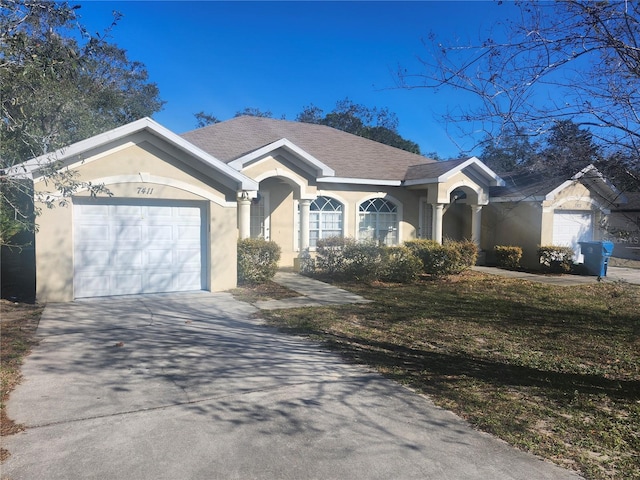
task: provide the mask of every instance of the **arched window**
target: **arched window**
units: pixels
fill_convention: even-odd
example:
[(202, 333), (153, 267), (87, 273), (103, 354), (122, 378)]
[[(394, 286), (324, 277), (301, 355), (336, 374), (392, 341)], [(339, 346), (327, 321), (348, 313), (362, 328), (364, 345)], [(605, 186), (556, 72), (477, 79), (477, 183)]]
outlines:
[(343, 235), (343, 215), (344, 209), (342, 203), (330, 197), (323, 196), (319, 196), (310, 204), (309, 223), (309, 241), (310, 247), (315, 248), (318, 240), (319, 239)]
[(398, 242), (398, 225), (397, 206), (393, 203), (383, 198), (374, 198), (362, 202), (359, 207), (359, 227), (358, 238), (361, 240), (374, 240), (386, 245), (396, 245)]

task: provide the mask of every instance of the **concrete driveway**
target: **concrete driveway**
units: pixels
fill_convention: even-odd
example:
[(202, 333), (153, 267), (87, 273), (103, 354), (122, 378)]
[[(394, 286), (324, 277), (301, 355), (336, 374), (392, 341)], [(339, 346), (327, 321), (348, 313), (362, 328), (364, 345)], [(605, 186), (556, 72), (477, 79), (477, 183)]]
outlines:
[(12, 395), (8, 407), (10, 417), (28, 426), (25, 432), (4, 439), (12, 455), (2, 467), (2, 478), (19, 479), (387, 479), (574, 479), (578, 476), (512, 448), (486, 434), (476, 432), (453, 414), (433, 406), (429, 400), (361, 367), (345, 364), (337, 356), (301, 339), (280, 334), (251, 318), (255, 307), (234, 300), (229, 294), (198, 293), (132, 297), (47, 305), (37, 333), (44, 339), (23, 365), (24, 381)]

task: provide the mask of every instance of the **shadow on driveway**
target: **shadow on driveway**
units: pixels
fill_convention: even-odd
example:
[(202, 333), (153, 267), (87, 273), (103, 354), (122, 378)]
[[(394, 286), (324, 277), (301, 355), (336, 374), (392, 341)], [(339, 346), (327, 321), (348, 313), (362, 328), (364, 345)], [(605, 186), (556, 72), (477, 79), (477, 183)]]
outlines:
[(39, 478), (232, 479), (317, 479), (434, 478), (551, 479), (578, 478), (572, 473), (514, 449), (488, 435), (474, 431), (453, 414), (433, 406), (428, 400), (359, 366), (345, 364), (338, 357), (305, 340), (277, 333), (254, 318), (255, 308), (226, 294), (197, 293), (114, 298), (46, 306), (37, 335), (43, 339), (23, 366), (24, 382), (12, 393), (8, 415), (28, 427), (25, 432), (5, 439), (12, 456), (3, 467), (3, 475), (15, 480)]

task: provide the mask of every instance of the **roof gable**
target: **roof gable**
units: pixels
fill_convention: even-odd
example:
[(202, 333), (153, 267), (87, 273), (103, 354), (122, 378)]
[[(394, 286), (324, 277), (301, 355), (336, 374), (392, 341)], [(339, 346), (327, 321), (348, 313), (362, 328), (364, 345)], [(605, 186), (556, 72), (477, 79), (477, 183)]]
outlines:
[(247, 154), (235, 160), (231, 161), (228, 165), (235, 169), (240, 170), (249, 165), (253, 162), (262, 158), (268, 155), (273, 154), (282, 149), (294, 155), (315, 172), (316, 177), (327, 176), (335, 176), (334, 170), (287, 139), (283, 138)]
[(78, 142), (54, 152), (40, 156), (13, 167), (8, 173), (21, 174), (37, 181), (40, 170), (44, 167), (54, 162), (61, 162), (63, 167), (90, 160), (85, 159), (91, 156), (91, 152), (101, 148), (107, 148), (111, 145), (142, 132), (146, 132), (166, 142), (173, 147), (186, 154), (195, 164), (211, 169), (215, 172), (221, 174), (240, 189), (247, 190), (257, 190), (258, 186), (256, 182), (194, 145), (149, 118), (144, 118), (84, 140)]
[(422, 164), (411, 166), (407, 171), (404, 184), (408, 186), (414, 185), (445, 182), (458, 172), (462, 172), (481, 183), (491, 186), (499, 186), (504, 184), (504, 181), (494, 172), (476, 157), (470, 157), (453, 160)]
[(497, 202), (514, 201), (553, 201), (556, 196), (566, 188), (578, 182), (582, 183), (590, 190), (595, 192), (612, 204), (620, 204), (628, 202), (626, 197), (598, 171), (595, 166), (589, 165), (571, 177), (555, 176), (549, 176), (542, 172), (527, 172), (504, 176), (506, 184), (491, 189), (491, 201)]

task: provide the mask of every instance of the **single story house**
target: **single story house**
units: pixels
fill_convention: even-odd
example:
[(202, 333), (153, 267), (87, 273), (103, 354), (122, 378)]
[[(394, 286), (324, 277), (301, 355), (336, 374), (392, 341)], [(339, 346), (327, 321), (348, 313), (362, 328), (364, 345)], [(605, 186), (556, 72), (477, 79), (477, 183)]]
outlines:
[(396, 245), (410, 239), (473, 239), (487, 253), (497, 244), (523, 246), (527, 262), (537, 264), (534, 251), (540, 244), (562, 243), (573, 245), (579, 240), (601, 238), (600, 224), (621, 196), (592, 166), (566, 181), (529, 188), (534, 182), (519, 178), (502, 178), (475, 157), (439, 162), (325, 126), (265, 118), (243, 116), (179, 135), (146, 118), (80, 142), (49, 155), (30, 160), (21, 166), (33, 180), (36, 201), (47, 195), (56, 195), (39, 172), (43, 164), (56, 160), (63, 168), (73, 170), (80, 181), (106, 185), (111, 195), (93, 197), (85, 190), (75, 191), (67, 207), (42, 210), (35, 239), (36, 294), (39, 301), (65, 301), (85, 297), (194, 290), (222, 291), (236, 286), (236, 247), (238, 238), (261, 237), (277, 242), (282, 249), (281, 266), (294, 266), (302, 250), (314, 250), (318, 239), (339, 235)]

